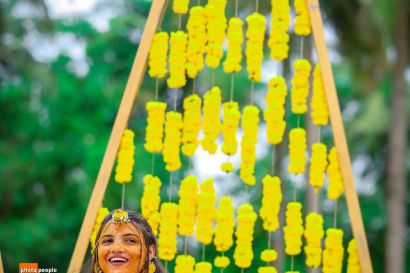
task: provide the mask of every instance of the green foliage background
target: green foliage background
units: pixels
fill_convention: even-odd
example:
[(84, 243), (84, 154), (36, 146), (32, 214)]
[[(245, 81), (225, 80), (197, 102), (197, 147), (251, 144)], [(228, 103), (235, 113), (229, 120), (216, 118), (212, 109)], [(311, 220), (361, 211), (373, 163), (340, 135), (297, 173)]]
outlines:
[[(83, 15), (58, 18), (48, 16), (46, 2), (38, 0), (24, 1), (8, 0), (0, 4), (0, 110), (0, 248), (6, 272), (16, 272), (19, 262), (37, 262), (43, 267), (57, 267), (60, 273), (66, 271), (108, 140), (116, 114), (139, 42), (132, 37), (142, 32), (151, 3), (143, 0), (119, 1), (99, 1), (98, 7), (114, 5), (119, 11), (118, 15), (110, 20), (109, 31), (99, 32)], [(383, 238), (386, 225), (384, 179), (384, 172), (392, 77), (385, 51), (392, 44), (390, 35), (395, 13), (383, 0), (374, 0), (365, 2), (350, 1), (326, 1), (323, 5), (326, 20), (336, 31), (337, 40), (334, 48), (342, 59), (333, 66), (341, 106), (345, 116), (345, 125), (352, 161), (365, 157), (369, 161), (360, 175), (364, 181), (371, 179), (377, 184), (373, 193), (359, 196), (375, 272), (383, 272), (384, 243)], [(153, 98), (155, 81), (146, 76), (128, 125), (136, 132), (136, 161), (134, 182), (127, 187), (126, 202), (128, 207), (138, 210), (143, 176), (151, 166), (151, 156), (143, 150), (145, 123), (145, 102)], [(79, 75), (73, 70), (73, 58), (63, 52), (50, 61), (36, 60), (26, 45), (25, 39), (33, 30), (51, 39), (59, 34), (70, 34), (86, 44), (86, 59), (89, 69), (85, 76)], [(247, 103), (250, 85), (244, 68), (236, 77), (235, 98), (243, 104)], [(120, 186), (110, 183), (103, 205), (112, 209), (120, 205)], [(12, 11), (21, 2), (28, 3), (39, 12), (34, 15), (15, 17)], [(255, 258), (266, 246), (266, 234), (257, 222), (255, 248)], [(340, 209), (340, 223), (346, 231), (345, 239), (352, 237), (347, 212), (344, 203)], [(209, 88), (211, 72), (205, 69), (200, 76), (197, 89), (203, 92)], [(162, 26), (167, 31), (177, 29), (177, 17), (168, 12)], [(270, 154), (257, 165), (257, 176), (260, 180), (270, 167)], [(229, 78), (218, 69), (215, 82), (225, 90), (229, 90)], [(157, 157), (156, 172), (167, 187), (168, 175)], [(253, 10), (253, 2), (240, 1), (240, 13), (245, 16)], [(256, 187), (251, 200), (258, 209), (260, 196)], [(260, 11), (267, 14), (271, 3), (260, 1)], [(163, 100), (167, 98), (165, 83), (160, 81), (160, 95)], [(326, 130), (323, 139), (331, 145), (330, 130)], [(215, 257), (214, 248), (207, 247), (207, 258)], [(232, 16), (233, 1), (229, 1), (227, 16)], [(332, 213), (325, 211), (326, 222), (331, 223)], [(255, 92), (263, 92), (267, 85), (259, 84)], [(301, 257), (296, 260), (298, 269), (304, 267)], [(185, 95), (193, 88), (191, 81), (184, 90)], [(288, 116), (291, 126), (295, 126), (296, 117)], [(293, 54), (297, 56), (297, 44), (293, 44)], [(257, 258), (251, 270), (257, 271)], [(236, 188), (232, 194), (237, 194), (242, 188)], [(182, 170), (177, 176), (184, 176)]]

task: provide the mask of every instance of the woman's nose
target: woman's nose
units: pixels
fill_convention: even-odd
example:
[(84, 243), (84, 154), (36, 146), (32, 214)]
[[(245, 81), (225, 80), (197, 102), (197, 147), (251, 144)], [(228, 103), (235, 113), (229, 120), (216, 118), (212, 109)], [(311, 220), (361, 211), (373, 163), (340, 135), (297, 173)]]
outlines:
[(124, 247), (122, 242), (118, 240), (114, 241), (111, 247), (110, 251), (114, 253), (122, 252), (124, 251)]

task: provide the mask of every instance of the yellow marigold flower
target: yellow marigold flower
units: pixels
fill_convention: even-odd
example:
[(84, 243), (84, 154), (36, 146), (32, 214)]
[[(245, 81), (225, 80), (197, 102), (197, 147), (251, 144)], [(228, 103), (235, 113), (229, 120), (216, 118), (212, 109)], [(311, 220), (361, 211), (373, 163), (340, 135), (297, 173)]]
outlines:
[(251, 266), (252, 261), (254, 257), (252, 245), (253, 240), (254, 226), (257, 216), (253, 209), (252, 205), (248, 203), (239, 206), (238, 210), (237, 227), (235, 232), (236, 238), (236, 246), (234, 251), (234, 255), (235, 265), (241, 268), (247, 268)]
[(322, 273), (341, 273), (343, 264), (344, 253), (343, 240), (343, 231), (340, 229), (330, 228), (326, 230), (325, 248), (323, 252)]
[(199, 144), (198, 135), (201, 128), (201, 98), (196, 94), (192, 94), (184, 99), (184, 113), (183, 122), (182, 151), (187, 157), (193, 156)]
[(159, 207), (161, 198), (160, 197), (160, 191), (162, 183), (161, 182), (159, 178), (150, 174), (148, 174), (143, 177), (144, 185), (143, 194), (141, 200), (141, 209), (142, 215), (144, 218), (148, 218), (152, 213), (157, 212)]
[(304, 248), (306, 255), (306, 265), (310, 267), (315, 268), (319, 267), (321, 263), (322, 248), (321, 243), (324, 235), (323, 224), (323, 217), (319, 214), (313, 212), (308, 214), (305, 225), (305, 231), (304, 235), (306, 239), (306, 245)]
[(327, 148), (325, 144), (321, 143), (315, 143), (312, 145), (312, 149), (310, 163), (310, 167), (309, 182), (312, 187), (314, 187), (316, 192), (317, 192), (318, 188), (319, 188), (323, 187), (324, 183), (326, 167), (327, 167)]
[(178, 212), (178, 205), (170, 202), (162, 203), (160, 211), (160, 224), (159, 228), (158, 249), (158, 254), (160, 259), (167, 261), (173, 260), (175, 256), (177, 249), (177, 234)]
[(132, 177), (132, 173), (134, 165), (134, 153), (135, 149), (134, 140), (134, 133), (131, 129), (126, 129), (123, 134), (118, 152), (117, 157), (117, 164), (115, 172), (115, 182), (122, 184), (131, 182)]
[(301, 174), (305, 172), (306, 158), (306, 131), (302, 128), (292, 128), (289, 134), (289, 156), (290, 162), (288, 168), (288, 172), (296, 174)]
[(225, 256), (217, 256), (216, 258), (215, 256), (214, 263), (215, 267), (219, 268), (223, 268), (224, 269), (229, 266), (230, 262), (229, 258)]
[(295, 33), (298, 35), (302, 36), (306, 36), (310, 34), (311, 32), (311, 26), (310, 17), (308, 9), (308, 5), (307, 0), (295, 0), (294, 3), (295, 10), (296, 14), (295, 23)]
[(150, 225), (154, 235), (157, 236), (158, 234), (158, 229), (160, 222), (160, 213), (157, 211), (154, 212), (148, 216), (147, 220), (149, 224)]
[(271, 56), (274, 60), (278, 61), (282, 61), (288, 57), (289, 45), (289, 35), (287, 32), (290, 26), (290, 9), (289, 0), (272, 0), (272, 12), (270, 33), (270, 37), (268, 43), (269, 48), (271, 49)]
[(287, 271), (284, 273), (300, 273), (300, 271)]
[(217, 147), (216, 141), (220, 132), (221, 128), (220, 115), (220, 110), (222, 98), (221, 97), (221, 90), (216, 86), (209, 91), (204, 94), (203, 119), (203, 124), (204, 138), (201, 142), (202, 148), (207, 151), (211, 154), (215, 154)]
[(167, 78), (167, 83), (169, 88), (180, 88), (186, 85), (186, 76), (185, 74), (187, 57), (186, 53), (187, 41), (187, 34), (181, 30), (176, 32), (171, 32), (170, 44), (169, 63), (169, 69), (170, 75), (168, 79)]
[(325, 91), (319, 63), (315, 67), (313, 77), (312, 100), (311, 105), (312, 109), (311, 114), (313, 124), (320, 126), (324, 126), (328, 124), (329, 114)]
[(221, 164), (221, 169), (224, 173), (225, 172), (229, 173), (234, 171), (234, 167), (232, 162), (225, 162)]
[(179, 211), (178, 215), (179, 215), (178, 221), (179, 231), (179, 235), (189, 236), (193, 235), (196, 216), (197, 203), (198, 199), (198, 182), (196, 177), (192, 175), (188, 175), (185, 179), (182, 180), (179, 191), (179, 203), (178, 207)]
[(336, 147), (333, 147), (330, 151), (328, 156), (329, 164), (327, 169), (328, 177), (328, 181), (329, 185), (327, 193), (327, 197), (330, 199), (335, 200), (339, 198), (342, 194), (344, 189), (343, 180), (343, 178), (341, 172), (339, 160), (337, 153)]
[(233, 235), (235, 223), (234, 216), (234, 208), (232, 203), (232, 199), (229, 197), (222, 197), (220, 200), (219, 205), (216, 212), (216, 224), (214, 242), (217, 251), (223, 252), (229, 250), (233, 244)]
[(295, 70), (293, 77), (291, 81), (292, 84), (291, 99), (292, 112), (296, 114), (303, 114), (307, 112), (307, 99), (309, 91), (309, 77), (311, 69), (311, 66), (308, 60), (304, 59), (299, 59), (294, 62), (293, 67)]
[(275, 176), (266, 175), (262, 181), (263, 186), (262, 205), (259, 213), (261, 218), (263, 221), (263, 228), (268, 231), (274, 231), (278, 229), (279, 225), (279, 220), (278, 216), (280, 209), (280, 205), (282, 201), (281, 181), (279, 177)]
[(275, 267), (271, 266), (262, 266), (264, 267), (259, 267), (258, 269), (258, 273), (277, 273), (277, 271)]
[(103, 207), (99, 208), (92, 232), (90, 237), (91, 253), (93, 253), (95, 248), (95, 242), (97, 234), (105, 217), (109, 214), (109, 210), (107, 208)]
[(188, 19), (187, 26), (188, 35), (187, 56), (187, 73), (190, 78), (195, 78), (198, 73), (203, 69), (203, 57), (206, 47), (206, 21), (207, 23), (205, 7), (199, 6), (195, 6), (190, 9), (190, 15)]
[(163, 140), (163, 130), (165, 118), (165, 112), (167, 105), (165, 102), (151, 101), (146, 104), (147, 117), (147, 121), (146, 134), (144, 148), (149, 152), (154, 153), (158, 153), (162, 151), (163, 147), (162, 138)]
[(347, 250), (349, 254), (347, 265), (347, 273), (361, 273), (360, 261), (358, 252), (357, 245), (355, 239), (353, 239), (349, 242), (348, 246), (348, 250)]
[(226, 22), (225, 11), (226, 0), (221, 1), (216, 0), (212, 1), (208, 1), (208, 3), (205, 7), (207, 18), (207, 41), (208, 41), (206, 49), (207, 54), (205, 60), (206, 65), (212, 68), (217, 68), (223, 55), (222, 47), (225, 37)]
[(286, 82), (284, 78), (280, 76), (276, 76), (270, 80), (267, 91), (265, 100), (266, 104), (266, 108), (264, 111), (264, 119), (266, 123), (266, 131), (267, 137), (269, 142), (274, 145), (278, 144), (282, 142), (284, 133), (286, 128), (285, 113), (285, 104), (286, 100), (287, 90)]
[(242, 44), (244, 40), (243, 35), (243, 21), (239, 18), (230, 18), (229, 23), (227, 36), (228, 42), (228, 46), (227, 55), (225, 60), (223, 64), (223, 68), (225, 73), (233, 73), (237, 72), (241, 70), (242, 52)]
[(285, 251), (287, 255), (296, 255), (300, 254), (302, 245), (302, 236), (304, 232), (303, 225), (303, 220), (301, 211), (302, 207), (301, 203), (297, 202), (290, 202), (287, 204), (286, 217), (286, 226), (283, 228), (284, 232), (285, 247)]
[(212, 271), (212, 265), (211, 263), (202, 261), (203, 262), (196, 263), (195, 266), (195, 273), (211, 273)]
[(175, 13), (180, 14), (185, 14), (187, 13), (189, 4), (189, 0), (173, 0), (173, 4), (172, 8)]
[(272, 262), (276, 260), (278, 256), (277, 252), (273, 249), (266, 249), (262, 251), (261, 256), (261, 260), (265, 262)]
[(256, 152), (255, 148), (257, 141), (258, 132), (259, 114), (259, 109), (253, 105), (249, 105), (244, 108), (243, 113), (243, 117), (241, 123), (244, 132), (242, 137), (241, 144), (241, 157), (242, 161), (240, 165), (240, 176), (244, 183), (251, 186), (255, 185), (256, 180), (254, 176), (254, 168), (256, 160)]
[(193, 256), (189, 255), (177, 255), (175, 263), (174, 273), (194, 273), (195, 258)]
[(181, 167), (180, 154), (181, 133), (182, 123), (182, 116), (180, 113), (173, 111), (166, 112), (165, 134), (163, 154), (164, 161), (166, 164), (165, 168), (169, 171), (173, 171), (177, 170)]
[(166, 75), (167, 71), (167, 61), (168, 45), (168, 41), (169, 37), (167, 32), (162, 31), (155, 34), (152, 42), (151, 47), (149, 54), (149, 62), (148, 60), (149, 70), (148, 72), (151, 77), (162, 78)]
[(257, 12), (254, 12), (246, 18), (248, 26), (246, 33), (247, 40), (246, 47), (246, 56), (247, 68), (249, 75), (249, 80), (259, 82), (261, 78), (261, 67), (264, 55), (263, 54), (263, 49), (264, 39), (266, 28), (266, 18), (261, 14)]
[(201, 191), (198, 198), (197, 214), (196, 235), (196, 240), (206, 245), (212, 243), (213, 231), (213, 222), (215, 218), (216, 213), (215, 204), (217, 198), (213, 184), (213, 179), (211, 178), (204, 181), (200, 186)]
[(223, 138), (222, 151), (225, 154), (230, 155), (234, 155), (237, 151), (237, 140), (236, 135), (238, 127), (241, 114), (239, 110), (238, 103), (233, 101), (229, 102), (225, 102), (222, 107), (223, 107), (223, 113), (222, 134)]

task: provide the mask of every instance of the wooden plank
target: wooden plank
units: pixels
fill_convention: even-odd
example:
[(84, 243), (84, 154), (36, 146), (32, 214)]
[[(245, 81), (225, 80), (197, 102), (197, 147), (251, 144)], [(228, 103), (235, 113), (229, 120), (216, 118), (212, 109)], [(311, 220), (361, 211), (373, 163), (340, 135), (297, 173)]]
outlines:
[(1, 252), (0, 253), (0, 273), (4, 273), (4, 271), (2, 259)]
[(113, 127), (105, 153), (89, 203), (87, 209), (67, 272), (71, 273), (80, 272), (88, 246), (91, 233), (97, 214), (98, 210), (101, 206), (102, 202), (114, 164), (123, 132), (126, 128), (131, 112), (145, 73), (150, 46), (154, 36), (162, 19), (167, 0), (154, 0), (150, 10), (137, 53), (133, 63), (132, 67)]
[(336, 147), (340, 161), (341, 169), (344, 182), (344, 187), (347, 205), (349, 213), (353, 233), (357, 243), (361, 267), (361, 272), (372, 273), (373, 271), (365, 232), (357, 194), (352, 173), (349, 153), (340, 109), (335, 85), (327, 50), (324, 34), (324, 30), (318, 0), (308, 0), (309, 10), (312, 26), (313, 34), (324, 83), (325, 91), (329, 109), (331, 123)]

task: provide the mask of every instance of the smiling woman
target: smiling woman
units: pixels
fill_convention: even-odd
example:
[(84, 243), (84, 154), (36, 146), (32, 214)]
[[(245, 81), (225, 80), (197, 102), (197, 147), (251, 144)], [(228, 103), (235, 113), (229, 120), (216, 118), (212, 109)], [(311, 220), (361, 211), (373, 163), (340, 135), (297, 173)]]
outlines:
[(140, 215), (132, 211), (118, 209), (113, 211), (106, 217), (102, 223), (96, 238), (95, 247), (87, 269), (83, 273), (163, 273), (161, 266), (155, 255), (157, 247), (156, 239), (147, 221)]

